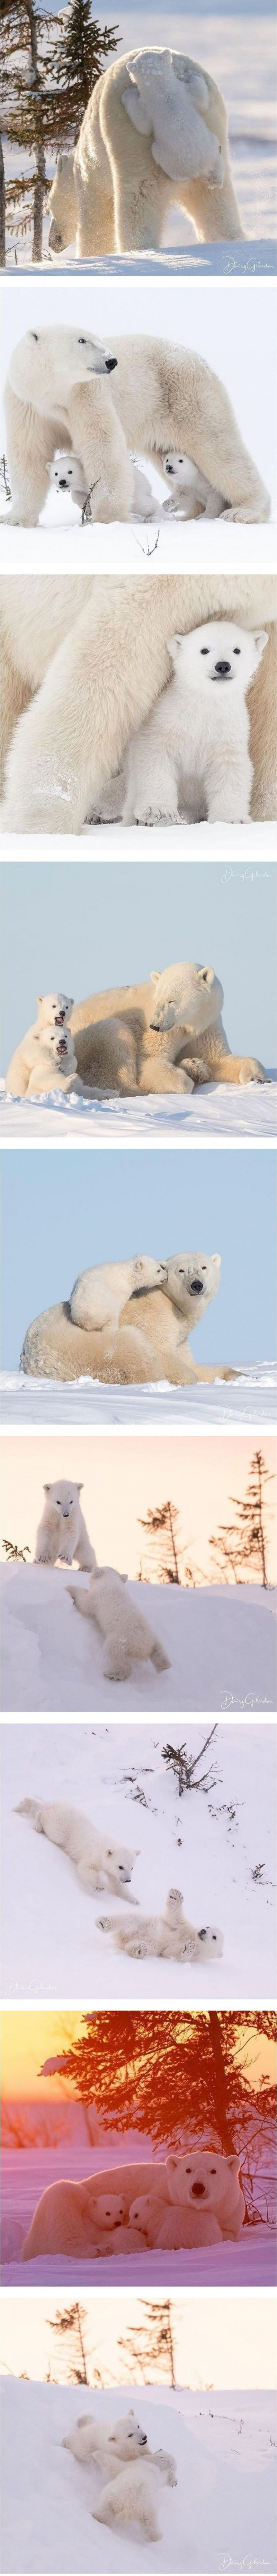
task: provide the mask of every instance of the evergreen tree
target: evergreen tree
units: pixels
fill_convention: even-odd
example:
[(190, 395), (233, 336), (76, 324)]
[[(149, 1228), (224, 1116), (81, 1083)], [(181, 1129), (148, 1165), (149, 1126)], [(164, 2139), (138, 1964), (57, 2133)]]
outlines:
[[(71, 0), (70, 8), (63, 13), (42, 14), (33, 4), (33, 0), (1, 0), (2, 113), (3, 135), (18, 153), (26, 156), (26, 162), (5, 185), (4, 160), (1, 169), (2, 210), (5, 196), (11, 234), (22, 239), (26, 236), (33, 220), (32, 261), (42, 260), (43, 218), (44, 200), (50, 186), (51, 172), (46, 170), (46, 152), (56, 153), (60, 148), (73, 146), (77, 139), (83, 114), (93, 86), (103, 68), (106, 56), (117, 48), (117, 29), (104, 27), (103, 35), (99, 25), (90, 15), (90, 0)], [(1, 234), (1, 260), (4, 265), (5, 228), (3, 211)]]
[(70, 109), (70, 122), (75, 142), (79, 133), (81, 120), (92, 90), (104, 67), (104, 61), (109, 54), (116, 51), (119, 31), (116, 25), (101, 32), (98, 22), (91, 17), (90, 0), (70, 0), (70, 5), (65, 14), (64, 21), (59, 18), (60, 40), (56, 50), (55, 73), (57, 84), (61, 83), (61, 93), (66, 96)]
[(87, 2105), (93, 2100), (105, 2131), (116, 2125), (119, 2137), (131, 2128), (149, 2139), (155, 2147), (182, 2152), (187, 2144), (241, 2154), (246, 2196), (251, 2217), (257, 2217), (262, 2147), (272, 2153), (271, 2140), (275, 2133), (276, 2102), (275, 2089), (266, 2076), (254, 2084), (249, 2071), (249, 2045), (262, 2033), (263, 2041), (275, 2039), (275, 2014), (255, 2009), (248, 2011), (193, 2010), (90, 2012), (83, 2015), (80, 2035), (66, 2049), (60, 2065), (77, 2098)]

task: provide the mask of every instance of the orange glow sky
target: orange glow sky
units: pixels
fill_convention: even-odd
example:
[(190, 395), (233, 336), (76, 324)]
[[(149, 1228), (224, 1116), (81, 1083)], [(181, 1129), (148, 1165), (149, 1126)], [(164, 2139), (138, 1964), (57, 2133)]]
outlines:
[[(193, 2291), (190, 2296), (172, 2295), (175, 2329), (176, 2375), (180, 2387), (251, 2388), (274, 2388), (276, 2383), (276, 2304), (273, 2296), (208, 2294)], [(64, 2381), (66, 2374), (64, 2350), (50, 2331), (49, 2320), (55, 2318), (61, 2299), (48, 2289), (46, 2298), (35, 2292), (32, 2296), (4, 2294), (1, 2301), (1, 2332), (2, 2370), (10, 2369), (17, 2377), (25, 2369), (31, 2378), (39, 2379), (45, 2376), (49, 2361), (56, 2377)], [(104, 2384), (110, 2384), (110, 2373), (121, 2384), (128, 2382), (128, 2364), (119, 2349), (119, 2338), (138, 2326), (142, 2304), (137, 2296), (104, 2291), (99, 2296), (82, 2294), (85, 2323), (86, 2350), (90, 2364), (90, 2381), (93, 2385), (93, 2362), (100, 2362)], [(155, 2382), (157, 2374), (154, 2368), (150, 2375)], [(150, 2305), (151, 2292), (147, 2291), (147, 2300)], [(137, 2367), (137, 2383), (141, 2376)]]
[[(1, 2055), (2, 2069), (1, 2086), (3, 2098), (36, 2101), (37, 2108), (45, 2099), (74, 2098), (74, 2087), (57, 2074), (50, 2078), (39, 2078), (39, 2068), (49, 2056), (59, 2055), (80, 2033), (82, 2017), (80, 2012), (67, 2012), (53, 2009), (48, 2011), (3, 2009), (1, 2017)], [(249, 2081), (256, 2085), (265, 2073), (270, 2083), (275, 2081), (276, 2055), (274, 2038), (270, 2042), (260, 2033), (250, 2034), (247, 2056)], [(246, 2032), (243, 2033), (243, 2057), (245, 2053)]]
[[(138, 1525), (140, 1516), (170, 1496), (180, 1511), (180, 1535), (187, 1551), (210, 1581), (214, 1570), (208, 1540), (222, 1522), (233, 1518), (230, 1496), (244, 1496), (251, 1461), (257, 1442), (254, 1436), (188, 1436), (87, 1434), (65, 1434), (2, 1437), (2, 1533), (22, 1547), (27, 1542), (33, 1557), (36, 1531), (43, 1510), (43, 1483), (72, 1475), (75, 1481), (83, 1480), (82, 1506), (99, 1562), (109, 1562), (132, 1577), (137, 1576), (144, 1537)], [(270, 1581), (275, 1582), (275, 1524), (273, 1516), (269, 1522), (268, 1571)], [(275, 1439), (262, 1437), (263, 1455), (271, 1475), (275, 1468)], [(270, 1510), (274, 1514), (274, 1484), (268, 1489)]]

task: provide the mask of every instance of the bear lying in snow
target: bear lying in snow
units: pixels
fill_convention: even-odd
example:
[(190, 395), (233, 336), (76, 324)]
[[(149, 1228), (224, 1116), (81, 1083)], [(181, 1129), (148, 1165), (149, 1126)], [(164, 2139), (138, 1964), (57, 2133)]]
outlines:
[(148, 2193), (135, 2196), (130, 2206), (131, 2224), (145, 2236), (148, 2244), (169, 2247), (194, 2247), (213, 2243), (223, 2238), (236, 2240), (240, 2236), (245, 2212), (245, 2204), (240, 2178), (240, 2158), (234, 2153), (227, 2156), (211, 2151), (193, 2149), (184, 2156), (169, 2156), (166, 2161), (165, 2176), (167, 2187), (166, 2197), (163, 2188), (160, 2197)]
[(94, 1550), (91, 1546), (79, 1500), (80, 1493), (83, 1489), (82, 1483), (71, 1483), (63, 1479), (44, 1486), (45, 1504), (36, 1539), (35, 1563), (54, 1565), (58, 1559), (70, 1567), (74, 1557), (83, 1571), (93, 1568), (96, 1562)]
[(34, 1829), (64, 1850), (71, 1860), (76, 1863), (78, 1879), (87, 1892), (92, 1893), (107, 1886), (116, 1894), (124, 1896), (125, 1886), (128, 1891), (128, 1901), (135, 1905), (136, 1900), (129, 1893), (131, 1875), (135, 1860), (139, 1855), (138, 1848), (131, 1850), (97, 1830), (85, 1814), (66, 1804), (57, 1802), (47, 1803), (25, 1798), (16, 1809), (16, 1813), (25, 1814)]
[(187, 636), (176, 635), (167, 643), (174, 675), (152, 713), (130, 740), (126, 769), (127, 783), (123, 814), (124, 825), (176, 824), (182, 816), (188, 823), (210, 822), (242, 823), (249, 821), (253, 768), (249, 752), (249, 719), (246, 696), (268, 641), (265, 629), (251, 634), (225, 620), (197, 627)]
[(157, 1672), (170, 1668), (170, 1660), (157, 1638), (150, 1624), (129, 1597), (124, 1588), (129, 1578), (120, 1574), (112, 1568), (95, 1567), (88, 1590), (77, 1589), (73, 1586), (68, 1587), (75, 1607), (85, 1618), (95, 1621), (106, 1641), (102, 1672), (113, 1681), (122, 1682), (130, 1677), (134, 1661), (151, 1660)]
[(60, 1035), (50, 1027), (45, 1029), (36, 1053), (25, 1096), (29, 1098), (41, 1094), (48, 1094), (57, 1089), (63, 1093), (69, 1093), (73, 1090), (79, 1093), (81, 1088), (77, 1074), (77, 1061), (71, 1033), (67, 1028)]
[(223, 1953), (223, 1935), (219, 1930), (208, 1925), (197, 1931), (186, 1919), (183, 1912), (183, 1898), (179, 1889), (171, 1889), (168, 1894), (163, 1915), (143, 1917), (139, 1913), (136, 1928), (118, 1918), (98, 1918), (99, 1927), (105, 1932), (112, 1932), (116, 1948), (127, 1951), (131, 1957), (144, 1957), (149, 1955), (182, 1959), (194, 1964), (204, 1958), (211, 1960)]
[(138, 2230), (149, 2245), (170, 2250), (179, 2248), (190, 2249), (197, 2248), (220, 2241), (220, 2228), (213, 2210), (208, 2212), (196, 2207), (187, 2207), (169, 2208), (162, 2200), (156, 2203), (144, 2196), (131, 2206), (131, 2223)]
[[(159, 971), (153, 969), (147, 983), (89, 996), (88, 1000), (71, 1007), (71, 1025), (82, 1091), (115, 1092), (125, 1097), (138, 1093), (191, 1091), (196, 1085), (210, 1082), (239, 1083), (268, 1080), (265, 1069), (256, 1058), (233, 1057), (222, 1024), (223, 988), (213, 968), (183, 961)], [(5, 1086), (16, 1097), (25, 1095), (34, 1058), (34, 1045), (40, 1033), (38, 1023), (22, 1041), (10, 1063)], [(46, 996), (39, 1006), (47, 1020), (51, 1018), (50, 1001), (60, 1002), (61, 996)]]
[(64, 1382), (90, 1375), (102, 1383), (139, 1383), (162, 1379), (184, 1385), (198, 1380), (231, 1377), (233, 1372), (220, 1364), (196, 1369), (188, 1338), (189, 1328), (194, 1329), (219, 1287), (221, 1266), (219, 1254), (187, 1253), (169, 1257), (167, 1263), (156, 1264), (145, 1258), (134, 1263), (112, 1264), (80, 1274), (68, 1302), (46, 1310), (27, 1328), (19, 1366), (30, 1375), (60, 1378)]
[(92, 2176), (79, 2183), (60, 2179), (47, 2187), (38, 2204), (22, 2248), (22, 2260), (29, 2261), (40, 2255), (59, 2253), (71, 2255), (97, 2252), (100, 2239), (100, 2249), (104, 2254), (113, 2240), (113, 2231), (122, 2226), (123, 2204), (120, 2193), (98, 2195), (96, 2203)]

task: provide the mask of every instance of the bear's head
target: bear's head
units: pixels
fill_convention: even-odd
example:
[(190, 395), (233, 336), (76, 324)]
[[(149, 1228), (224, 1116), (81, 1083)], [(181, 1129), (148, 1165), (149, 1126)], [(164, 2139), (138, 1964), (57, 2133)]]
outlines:
[(166, 2161), (166, 2174), (170, 2200), (174, 2203), (203, 2207), (211, 2207), (216, 2211), (224, 2201), (234, 2204), (239, 2195), (240, 2158), (235, 2154), (227, 2156), (213, 2152), (194, 2150), (181, 2157), (171, 2155)]
[(139, 2422), (135, 2417), (132, 2409), (125, 2417), (119, 2417), (108, 2434), (108, 2447), (115, 2449), (119, 2458), (126, 2460), (139, 2457), (141, 2450), (147, 2448), (147, 2435), (141, 2427)]
[[(92, 2209), (90, 2195), (88, 2193), (88, 2209), (95, 2225), (108, 2231), (121, 2225), (124, 2218), (124, 2200), (122, 2196), (110, 2193), (97, 2196), (93, 2198), (93, 2178), (92, 2176), (90, 2189), (92, 2194)], [(86, 2194), (84, 2204), (86, 2211)]]
[(224, 619), (216, 621), (209, 621), (200, 628), (196, 628), (186, 635), (176, 635), (168, 641), (168, 651), (173, 664), (180, 692), (192, 691), (198, 696), (209, 698), (210, 687), (221, 694), (235, 685), (241, 696), (245, 695), (257, 669), (268, 640), (267, 630), (248, 631)]
[(37, 999), (39, 1028), (45, 1030), (49, 1036), (49, 1029), (63, 1029), (70, 1016), (73, 1005), (73, 997), (68, 997), (60, 992), (54, 992), (46, 995), (38, 995)]
[(109, 375), (117, 367), (117, 360), (101, 341), (85, 331), (54, 327), (46, 328), (36, 330), (30, 329), (16, 346), (11, 356), (9, 368), (9, 381), (17, 398), (32, 405), (42, 415), (53, 415), (53, 409), (60, 406), (66, 411), (67, 394), (73, 386), (86, 381), (92, 375)]
[(43, 1489), (46, 1499), (46, 1506), (49, 1506), (49, 1514), (55, 1518), (57, 1529), (63, 1530), (64, 1524), (71, 1526), (78, 1518), (79, 1497), (82, 1490), (82, 1485), (61, 1479), (54, 1483), (45, 1484)]
[(182, 1027), (186, 1036), (198, 1034), (216, 1023), (220, 1016), (223, 1003), (223, 989), (212, 967), (200, 965), (192, 962), (181, 962), (165, 969), (161, 974), (158, 970), (152, 970), (150, 979), (155, 989), (155, 1003), (151, 1014), (150, 1027), (162, 1033), (173, 1027)]
[(170, 1256), (167, 1265), (167, 1274), (162, 1284), (167, 1297), (187, 1319), (190, 1326), (197, 1321), (200, 1314), (214, 1297), (219, 1287), (221, 1263), (219, 1253), (209, 1256), (196, 1253), (186, 1253), (179, 1256)]
[(103, 1866), (112, 1867), (113, 1872), (119, 1876), (123, 1885), (127, 1885), (131, 1882), (131, 1877), (136, 1857), (139, 1857), (139, 1847), (130, 1849), (122, 1845), (118, 1845), (113, 1841), (111, 1846), (108, 1840), (104, 1848), (103, 1844)]

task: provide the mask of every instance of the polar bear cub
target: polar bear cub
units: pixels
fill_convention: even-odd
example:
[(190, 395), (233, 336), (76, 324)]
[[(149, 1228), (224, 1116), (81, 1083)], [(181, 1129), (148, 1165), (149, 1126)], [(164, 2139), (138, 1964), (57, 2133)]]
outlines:
[(209, 105), (209, 91), (204, 75), (188, 58), (177, 56), (167, 47), (133, 53), (126, 57), (126, 67), (131, 87), (122, 91), (122, 104), (137, 131), (150, 138), (152, 158), (167, 175), (178, 179), (204, 177), (210, 185), (223, 185), (224, 170), (220, 144), (216, 135), (204, 122)]
[(46, 2254), (89, 2254), (97, 2251), (100, 2238), (100, 2251), (105, 2252), (109, 2239), (113, 2240), (113, 2231), (121, 2227), (124, 2203), (120, 2194), (104, 2194), (97, 2198), (94, 2194), (93, 2175), (78, 2183), (62, 2179), (48, 2186), (42, 2195), (33, 2216), (30, 2228), (22, 2246), (22, 2261), (29, 2261)]
[(202, 507), (202, 515), (213, 519), (219, 517), (224, 510), (224, 496), (206, 477), (198, 468), (191, 458), (184, 453), (180, 454), (175, 450), (168, 450), (163, 457), (163, 469), (170, 482), (170, 492), (168, 500), (164, 505), (167, 513), (172, 512), (185, 518), (194, 517), (194, 502), (197, 501)]
[(151, 2195), (146, 2195), (133, 2203), (130, 2215), (132, 2223), (152, 2247), (160, 2247), (166, 2250), (182, 2248), (189, 2250), (220, 2241), (221, 2230), (213, 2210), (203, 2210), (196, 2205), (191, 2207), (181, 2204), (174, 2208), (161, 2201), (155, 2203)]
[(129, 1597), (125, 1588), (129, 1579), (112, 1568), (102, 1568), (95, 1565), (87, 1592), (73, 1586), (68, 1587), (75, 1607), (84, 1617), (95, 1621), (106, 1642), (103, 1669), (105, 1676), (116, 1682), (122, 1682), (130, 1677), (134, 1661), (151, 1660), (157, 1672), (170, 1668), (169, 1659), (157, 1638), (150, 1624)]
[(74, 1050), (74, 1045), (70, 1030), (64, 1029), (58, 1036), (58, 1030), (50, 1025), (44, 1029), (39, 1045), (35, 1050), (34, 1063), (30, 1075), (25, 1096), (29, 1097), (50, 1092), (57, 1088), (64, 1093), (69, 1092), (72, 1086), (79, 1090), (83, 1088), (77, 1078), (77, 1060)]
[(56, 1482), (44, 1485), (45, 1503), (36, 1538), (35, 1563), (54, 1565), (57, 1559), (71, 1567), (74, 1557), (83, 1571), (92, 1569), (96, 1565), (95, 1552), (90, 1543), (79, 1499), (80, 1494), (83, 1489), (82, 1483), (75, 1483), (61, 1479)]
[(98, 1265), (80, 1274), (74, 1284), (70, 1298), (70, 1313), (74, 1324), (89, 1332), (102, 1330), (111, 1325), (117, 1327), (120, 1314), (128, 1300), (141, 1293), (163, 1286), (165, 1266), (150, 1256), (137, 1256), (128, 1261)]
[[(139, 1855), (138, 1847), (131, 1849), (98, 1831), (83, 1812), (58, 1801), (49, 1803), (36, 1801), (26, 1797), (14, 1811), (26, 1816), (34, 1830), (64, 1850), (68, 1857), (76, 1864), (78, 1878), (89, 1894), (102, 1889), (107, 1885), (115, 1894), (124, 1895), (125, 1887), (129, 1890), (134, 1861)], [(129, 1896), (129, 1902), (135, 1904), (136, 1900)]]
[[(70, 450), (56, 454), (52, 462), (48, 464), (49, 482), (58, 493), (70, 493), (71, 500), (83, 513), (84, 503), (87, 505), (85, 514), (86, 520), (91, 518), (90, 498), (83, 466), (80, 458)], [(133, 492), (131, 504), (131, 515), (144, 521), (156, 518), (162, 515), (159, 504), (154, 500), (149, 479), (137, 464), (136, 460), (132, 458), (133, 472)]]
[(63, 2438), (62, 2446), (72, 2451), (76, 2458), (87, 2463), (98, 2454), (101, 2461), (108, 2451), (111, 2461), (111, 2475), (113, 2453), (116, 2462), (138, 2458), (141, 2449), (148, 2449), (147, 2436), (134, 2415), (134, 2411), (130, 2409), (126, 2415), (120, 2417), (109, 2427), (108, 2421), (100, 2421), (92, 2415), (81, 2415), (69, 2436)]
[(168, 649), (174, 668), (173, 678), (130, 743), (127, 759), (127, 789), (123, 815), (125, 826), (133, 822), (148, 824), (178, 822), (179, 811), (187, 822), (247, 822), (249, 818), (253, 768), (249, 750), (249, 715), (245, 697), (269, 639), (264, 629), (252, 633), (221, 619), (169, 640)]
[(104, 1917), (99, 1919), (100, 1929), (113, 1932), (116, 1947), (128, 1951), (129, 1956), (142, 1957), (149, 1955), (189, 1960), (193, 1964), (203, 1958), (213, 1960), (223, 1952), (223, 1935), (217, 1928), (208, 1925), (197, 1931), (184, 1916), (182, 1892), (178, 1889), (170, 1889), (165, 1904), (164, 1913), (160, 1916), (139, 1917), (136, 1928), (120, 1919)]
[(46, 1031), (63, 1032), (73, 1007), (73, 997), (68, 997), (61, 993), (55, 992), (37, 996), (37, 1019), (27, 1032), (12, 1056), (6, 1078), (6, 1091), (11, 1092), (13, 1097), (20, 1097), (26, 1094), (30, 1074), (37, 1061), (38, 1053)]

